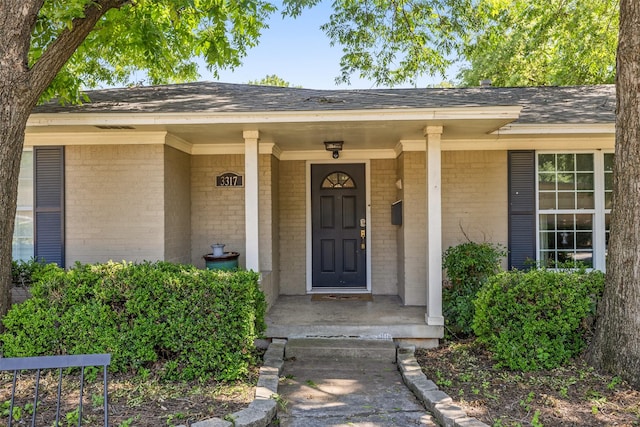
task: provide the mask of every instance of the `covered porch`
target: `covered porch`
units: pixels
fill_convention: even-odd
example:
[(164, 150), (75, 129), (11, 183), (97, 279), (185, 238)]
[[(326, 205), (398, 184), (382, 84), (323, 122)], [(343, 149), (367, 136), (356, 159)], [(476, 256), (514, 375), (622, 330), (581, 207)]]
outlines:
[(280, 295), (268, 311), (266, 318), (267, 327), (266, 336), (270, 338), (336, 338), (341, 337), (371, 339), (392, 339), (398, 343), (414, 345), (423, 349), (438, 346), (438, 337), (442, 337), (442, 326), (430, 326), (425, 323), (426, 306), (405, 306), (398, 296), (376, 295), (372, 297), (372, 301), (358, 300), (327, 300), (313, 301), (311, 295), (290, 296)]
[[(461, 104), (446, 91), (430, 100), (415, 91), (327, 92), (205, 83), (173, 86), (157, 108), (157, 94), (141, 89), (137, 99), (129, 91), (92, 94), (91, 106), (57, 115), (55, 108), (33, 115), (27, 137), (28, 145), (65, 145), (66, 262), (93, 262), (117, 258), (134, 260), (157, 259), (188, 263), (204, 268), (203, 256), (213, 243), (224, 243), (229, 251), (239, 252), (239, 267), (258, 272), (270, 309), (267, 318), (269, 337), (319, 336), (351, 336), (436, 341), (443, 333), (442, 301), (442, 251), (456, 239), (465, 220), (471, 220), (480, 235), (503, 236), (494, 214), (506, 212), (506, 146), (494, 132), (517, 118), (522, 107), (474, 102)], [(333, 199), (327, 196), (319, 178), (348, 173), (350, 167), (358, 168), (357, 194)], [(355, 236), (340, 234), (319, 253), (314, 245), (329, 240), (320, 220), (349, 217), (349, 221), (327, 221), (358, 231)], [(373, 301), (312, 301), (312, 295), (323, 292), (372, 294)], [(321, 282), (314, 279), (315, 271), (361, 271), (356, 284), (343, 279)], [(342, 269), (315, 265), (319, 254), (341, 262)], [(132, 104), (114, 112), (112, 100), (133, 99)], [(224, 185), (219, 178), (231, 175), (239, 179), (236, 185)], [(345, 145), (339, 153), (329, 152), (327, 141)], [(349, 253), (357, 253), (358, 264), (344, 261)], [(391, 209), (400, 201), (399, 215), (392, 219)], [(328, 164), (331, 169), (325, 174), (312, 174)], [(324, 204), (314, 206), (316, 190)], [(109, 247), (96, 245), (109, 235)], [(484, 188), (498, 188), (487, 198)], [(138, 117), (128, 110), (147, 111)]]

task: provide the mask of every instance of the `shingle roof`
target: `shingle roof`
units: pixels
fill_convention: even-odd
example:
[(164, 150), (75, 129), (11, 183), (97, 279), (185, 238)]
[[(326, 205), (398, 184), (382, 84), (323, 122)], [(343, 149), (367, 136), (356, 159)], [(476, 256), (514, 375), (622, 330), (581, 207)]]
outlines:
[(80, 105), (62, 106), (54, 102), (38, 106), (33, 113), (174, 113), (197, 112), (219, 113), (228, 112), (255, 112), (334, 111), (387, 109), (516, 106), (523, 106), (522, 114), (517, 123), (613, 123), (615, 119), (615, 85), (557, 87), (489, 88), (443, 88), (344, 90), (321, 90), (207, 82), (100, 90), (87, 92), (91, 101)]

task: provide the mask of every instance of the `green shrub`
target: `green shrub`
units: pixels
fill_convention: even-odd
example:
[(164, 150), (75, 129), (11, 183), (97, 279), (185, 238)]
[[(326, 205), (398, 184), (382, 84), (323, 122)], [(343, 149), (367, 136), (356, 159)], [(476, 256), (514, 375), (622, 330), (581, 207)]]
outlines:
[(476, 310), (473, 327), (479, 341), (487, 344), (495, 359), (501, 364), (515, 370), (528, 371), (558, 367), (579, 353), (584, 347), (589, 325), (588, 319), (595, 316), (596, 304), (602, 294), (604, 283), (604, 274), (597, 271), (588, 272), (584, 270), (558, 270), (534, 269), (526, 272), (518, 271), (504, 272), (490, 279), (478, 294), (475, 304)]
[(33, 282), (37, 281), (40, 274), (48, 265), (33, 258), (27, 261), (20, 260), (18, 261), (12, 261), (12, 266), (11, 270), (12, 276), (12, 286), (30, 286)]
[(200, 379), (212, 376), (221, 380), (233, 380), (246, 373), (254, 353), (254, 340), (265, 330), (264, 317), (266, 305), (263, 293), (259, 290), (257, 273), (243, 271), (229, 272), (196, 269), (195, 267), (160, 262), (142, 264), (112, 263), (93, 265), (78, 265), (67, 272), (57, 267), (49, 267), (31, 289), (33, 297), (19, 305), (15, 305), (3, 320), (6, 330), (0, 337), (4, 356), (11, 357), (62, 354), (112, 353), (111, 371), (144, 371), (152, 367), (159, 368), (166, 379)]
[(499, 244), (467, 242), (448, 248), (445, 252), (443, 258), (443, 265), (446, 270), (450, 285), (443, 289), (443, 310), (448, 331), (453, 334), (468, 335), (473, 334), (472, 325), (475, 309), (473, 303), (478, 291), (489, 277), (496, 274), (500, 269), (500, 259), (507, 254)]

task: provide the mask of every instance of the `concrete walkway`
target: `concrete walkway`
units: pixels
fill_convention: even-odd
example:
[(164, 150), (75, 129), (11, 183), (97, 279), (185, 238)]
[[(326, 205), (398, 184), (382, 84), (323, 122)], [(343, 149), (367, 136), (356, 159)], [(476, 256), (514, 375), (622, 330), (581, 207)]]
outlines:
[(341, 426), (372, 427), (401, 426), (439, 426), (404, 383), (395, 361), (395, 347), (392, 341), (322, 340), (292, 340), (287, 343), (285, 351), (285, 362), (278, 391), (279, 397), (278, 413), (279, 425), (283, 427), (333, 427)]

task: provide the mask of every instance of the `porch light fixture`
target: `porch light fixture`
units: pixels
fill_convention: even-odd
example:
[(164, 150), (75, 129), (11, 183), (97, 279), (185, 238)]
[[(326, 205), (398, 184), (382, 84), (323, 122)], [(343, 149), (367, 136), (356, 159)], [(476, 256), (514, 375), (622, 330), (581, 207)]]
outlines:
[(335, 160), (339, 158), (339, 153), (342, 149), (343, 143), (343, 141), (325, 141), (324, 143), (326, 151), (330, 151), (332, 152), (332, 156)]

